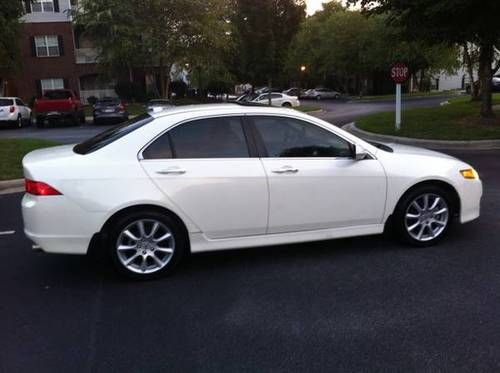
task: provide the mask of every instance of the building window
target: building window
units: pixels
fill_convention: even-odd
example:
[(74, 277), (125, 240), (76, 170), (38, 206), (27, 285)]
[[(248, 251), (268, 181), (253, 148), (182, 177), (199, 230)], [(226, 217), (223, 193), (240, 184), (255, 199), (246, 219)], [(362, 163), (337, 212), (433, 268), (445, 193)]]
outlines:
[(57, 35), (52, 35), (50, 36), (35, 36), (36, 57), (53, 57), (60, 56), (59, 40)]
[(31, 5), (32, 12), (54, 12), (55, 10), (54, 4), (54, 0), (34, 0)]
[(42, 95), (46, 90), (63, 89), (64, 89), (64, 79), (60, 78), (55, 78), (51, 79), (44, 79), (40, 81), (41, 85)]

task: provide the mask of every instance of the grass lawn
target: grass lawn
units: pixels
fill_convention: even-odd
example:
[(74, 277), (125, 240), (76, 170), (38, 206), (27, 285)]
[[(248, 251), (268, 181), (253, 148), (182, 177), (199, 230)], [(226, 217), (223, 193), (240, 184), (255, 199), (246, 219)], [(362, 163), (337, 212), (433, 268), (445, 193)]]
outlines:
[[(496, 118), (488, 120), (481, 120), (479, 116), (480, 102), (471, 102), (468, 96), (451, 99), (449, 105), (431, 108), (423, 108), (403, 110), (401, 130), (396, 133), (394, 126), (394, 112), (377, 113), (360, 119), (355, 123), (358, 128), (374, 133), (424, 139), (457, 140), (500, 139), (500, 109), (496, 109)], [(494, 104), (498, 105), (500, 101), (500, 94), (495, 94), (494, 99)]]
[(25, 155), (33, 150), (51, 146), (60, 145), (56, 142), (47, 140), (29, 139), (0, 139), (0, 180), (18, 179), (23, 177), (21, 160)]
[(321, 109), (320, 107), (314, 106), (302, 105), (300, 106), (295, 108), (296, 110), (307, 113), (307, 112), (311, 112), (316, 111)]
[[(459, 91), (455, 90), (450, 90), (446, 91), (441, 91), (421, 92), (405, 93), (401, 96), (404, 98), (419, 98), (423, 97), (444, 96), (448, 96), (459, 95)], [(391, 99), (395, 99), (395, 94), (387, 94), (389, 95), (384, 95), (362, 96), (363, 97), (356, 96), (352, 96), (349, 98), (353, 100), (368, 101), (387, 100)]]

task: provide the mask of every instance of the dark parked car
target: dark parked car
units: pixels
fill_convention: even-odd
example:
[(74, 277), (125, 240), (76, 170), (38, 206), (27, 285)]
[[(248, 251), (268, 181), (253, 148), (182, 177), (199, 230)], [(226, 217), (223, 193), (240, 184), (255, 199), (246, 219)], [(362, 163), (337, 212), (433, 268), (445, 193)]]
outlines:
[(493, 92), (500, 92), (500, 75), (496, 76), (494, 76), (492, 80), (492, 86)]
[(98, 100), (95, 104), (93, 108), (93, 115), (94, 123), (97, 124), (104, 122), (109, 122), (118, 123), (126, 121), (129, 119), (129, 115), (125, 107), (121, 101), (117, 98), (104, 98)]

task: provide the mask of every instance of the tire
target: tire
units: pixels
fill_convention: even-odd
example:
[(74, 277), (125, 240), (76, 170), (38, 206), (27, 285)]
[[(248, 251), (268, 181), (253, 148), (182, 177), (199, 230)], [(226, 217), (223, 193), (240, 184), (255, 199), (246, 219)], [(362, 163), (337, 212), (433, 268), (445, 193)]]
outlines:
[(339, 96), (338, 94), (334, 96), (334, 99), (338, 100), (340, 98), (340, 94)]
[(288, 102), (284, 102), (282, 105), (282, 107), (286, 107), (288, 108), (292, 107), (292, 104)]
[(37, 117), (36, 120), (36, 127), (41, 129), (45, 127), (45, 118), (41, 117)]
[(448, 232), (451, 225), (454, 214), (452, 200), (448, 192), (442, 188), (430, 185), (416, 188), (405, 194), (398, 203), (393, 216), (392, 222), (395, 233), (405, 242), (418, 247), (423, 247), (435, 245), (444, 238)]
[(16, 127), (18, 128), (22, 128), (23, 126), (23, 120), (21, 115), (18, 115), (18, 117), (16, 123)]
[[(111, 231), (106, 245), (114, 267), (120, 274), (132, 279), (143, 280), (153, 279), (170, 274), (186, 255), (188, 251), (187, 239), (183, 229), (176, 220), (167, 214), (146, 210), (142, 212), (134, 212), (120, 218), (112, 224)], [(155, 243), (154, 239), (165, 237), (170, 232), (170, 236)], [(143, 235), (140, 229), (141, 221), (143, 226)], [(154, 227), (158, 222), (157, 230), (153, 233)], [(167, 252), (168, 248), (172, 252)]]
[(321, 96), (319, 95), (314, 98), (319, 101), (321, 100)]

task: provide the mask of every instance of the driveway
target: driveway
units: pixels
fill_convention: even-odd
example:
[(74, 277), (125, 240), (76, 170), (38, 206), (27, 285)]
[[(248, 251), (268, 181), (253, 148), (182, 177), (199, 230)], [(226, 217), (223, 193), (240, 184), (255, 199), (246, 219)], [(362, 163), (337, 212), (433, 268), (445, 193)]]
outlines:
[(449, 153), (475, 165), (483, 179), (485, 190), (480, 220), (453, 229), (447, 241), (437, 246), (423, 249), (411, 248), (383, 236), (378, 236), (195, 255), (171, 277), (151, 282), (131, 282), (118, 279), (108, 269), (106, 263), (91, 258), (53, 255), (32, 252), (30, 242), (23, 236), (20, 209), (21, 194), (0, 196), (0, 364), (0, 372), (260, 372), (411, 372), (415, 371), (452, 372), (492, 372), (500, 370), (500, 249), (500, 175), (498, 171), (499, 151)]
[[(329, 100), (315, 101), (303, 100), (303, 105), (311, 105), (320, 106), (323, 110), (323, 112), (312, 114), (336, 125), (342, 125), (350, 122), (362, 116), (378, 112), (394, 110), (394, 102), (386, 100), (382, 101), (361, 102), (357, 101), (350, 101), (342, 100)], [(86, 124), (86, 125), (75, 127), (55, 127), (43, 129), (38, 129), (35, 127), (31, 127), (20, 129), (0, 129), (0, 139), (5, 138), (32, 138), (53, 140), (64, 143), (76, 143), (93, 136), (113, 126), (107, 125), (100, 125)], [(404, 101), (404, 108), (427, 107), (438, 106), (447, 97), (431, 97), (429, 98), (415, 98)]]

